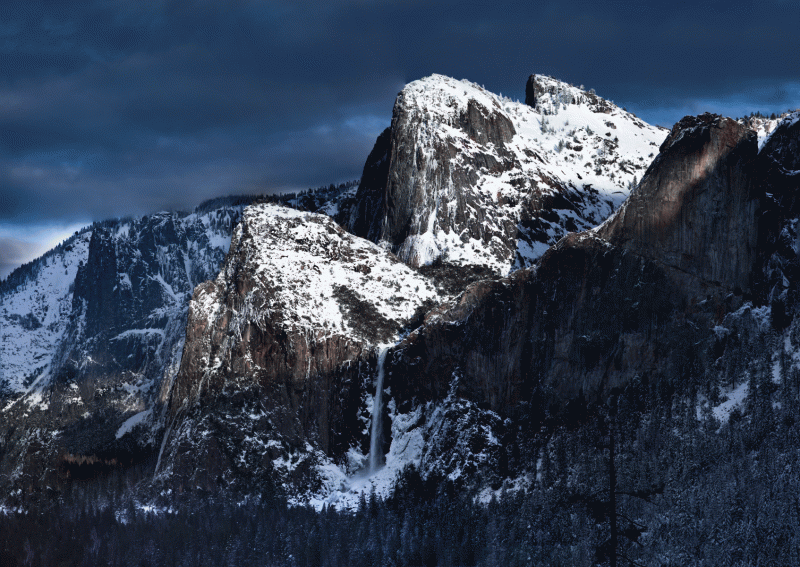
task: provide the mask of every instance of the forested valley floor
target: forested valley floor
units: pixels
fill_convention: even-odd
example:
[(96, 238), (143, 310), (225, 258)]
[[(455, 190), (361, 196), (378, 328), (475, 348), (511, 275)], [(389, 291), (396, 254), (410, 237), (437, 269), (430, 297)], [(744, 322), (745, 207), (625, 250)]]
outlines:
[(787, 373), (781, 382), (751, 380), (747, 402), (723, 423), (708, 411), (698, 411), (699, 390), (683, 396), (631, 387), (619, 396), (616, 407), (573, 407), (568, 420), (550, 424), (528, 440), (526, 450), (538, 455), (538, 471), (527, 489), (477, 493), (440, 477), (423, 479), (415, 468), (407, 467), (392, 498), (384, 500), (366, 494), (355, 512), (288, 504), (279, 491), (267, 487), (258, 494), (200, 493), (144, 498), (148, 476), (145, 462), (140, 472), (111, 473), (92, 480), (72, 482), (64, 492), (22, 502), (19, 508), (0, 513), (0, 547), (3, 565), (185, 565), (348, 566), (607, 565), (615, 553), (618, 565), (788, 565), (800, 562), (800, 433), (797, 373)]

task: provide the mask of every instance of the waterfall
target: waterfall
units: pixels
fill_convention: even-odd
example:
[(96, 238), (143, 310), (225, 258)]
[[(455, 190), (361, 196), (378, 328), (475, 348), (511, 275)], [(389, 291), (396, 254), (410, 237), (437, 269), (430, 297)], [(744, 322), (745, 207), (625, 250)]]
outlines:
[(389, 349), (389, 345), (379, 347), (378, 360), (378, 370), (373, 407), (370, 435), (369, 470), (371, 472), (376, 471), (382, 463), (382, 420), (383, 404), (382, 400), (384, 376), (384, 364), (387, 353)]

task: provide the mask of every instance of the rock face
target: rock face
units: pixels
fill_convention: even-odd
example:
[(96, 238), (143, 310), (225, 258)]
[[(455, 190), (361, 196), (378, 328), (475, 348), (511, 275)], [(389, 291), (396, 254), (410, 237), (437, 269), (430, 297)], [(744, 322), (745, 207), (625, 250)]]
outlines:
[[(196, 283), (213, 276), (227, 251), (229, 237), (240, 213), (240, 209), (218, 209), (205, 215), (155, 214), (139, 220), (96, 226), (93, 231), (86, 263), (78, 269), (74, 286), (72, 324), (62, 354), (65, 368), (61, 373), (80, 373), (84, 376), (110, 377), (132, 373), (150, 380), (158, 378), (165, 368), (178, 363), (188, 300)], [(84, 365), (86, 358), (91, 358), (92, 364)]]
[[(352, 204), (340, 211), (336, 219), (342, 226), (347, 226), (351, 233), (370, 239), (375, 242), (379, 241), (382, 228), (382, 212), (384, 208), (385, 196), (381, 190), (363, 190), (359, 190)], [(367, 159), (361, 178), (360, 187), (375, 188), (383, 186), (388, 178), (391, 160), (392, 144), (392, 128), (387, 128), (379, 136)]]
[(391, 127), (382, 133), (367, 161), (354, 204), (337, 217), (351, 232), (374, 241), (386, 243), (403, 261), (418, 267), (439, 259), (452, 264), (488, 266), (499, 275), (531, 264), (568, 231), (582, 230), (599, 224), (625, 199), (635, 178), (643, 171), (665, 134), (618, 108), (576, 88), (548, 78), (540, 78), (537, 103), (534, 108), (491, 94), (475, 84), (435, 75), (408, 85), (396, 99)]
[(759, 170), (761, 185), (766, 195), (762, 208), (759, 226), (759, 238), (756, 261), (758, 266), (753, 284), (755, 296), (759, 302), (770, 305), (775, 326), (782, 329), (788, 326), (797, 310), (800, 293), (800, 245), (798, 219), (800, 215), (800, 144), (800, 112), (795, 111), (777, 122), (770, 136), (763, 139), (759, 156)]
[(641, 184), (621, 208), (598, 232), (599, 236), (638, 255), (657, 261), (706, 282), (722, 286), (726, 289), (750, 291), (758, 237), (759, 196), (756, 192), (754, 168), (758, 151), (756, 133), (731, 119), (705, 114), (697, 117), (687, 117), (676, 124), (661, 147), (661, 152), (649, 169)]
[(47, 484), (55, 488), (81, 470), (105, 471), (144, 457), (148, 446), (155, 446), (164, 400), (161, 390), (168, 392), (182, 354), (187, 306), (195, 283), (216, 275), (229, 245), (231, 231), (243, 208), (222, 206), (194, 214), (162, 213), (137, 219), (95, 223), (15, 276), (17, 283), (2, 291), (0, 376), (4, 395), (0, 428), (0, 475), (13, 486), (30, 489)]
[[(684, 298), (677, 286), (665, 286), (669, 280), (662, 266), (609, 245), (595, 236), (570, 234), (544, 256), (535, 270), (518, 272), (504, 280), (474, 284), (449, 308), (433, 315), (390, 354), (390, 388), (400, 399), (417, 402), (445, 399), (457, 375), (457, 394), (502, 415), (520, 418), (534, 404), (554, 395), (560, 406), (581, 393), (593, 398), (632, 379), (635, 375), (680, 376), (689, 351)], [(706, 306), (690, 318), (708, 318), (714, 311)]]
[[(592, 91), (587, 92), (580, 89), (575, 89), (554, 78), (542, 75), (533, 74), (529, 76), (525, 89), (525, 104), (535, 109), (541, 113), (546, 113), (555, 105), (586, 105), (596, 113), (610, 114), (614, 112), (615, 108), (613, 104), (598, 96)], [(610, 121), (608, 127), (613, 129), (617, 127)]]
[[(213, 487), (275, 476), (293, 493), (321, 484), (319, 468), (333, 462), (347, 468), (348, 453), (365, 453), (369, 438), (362, 418), (371, 406), (365, 400), (375, 374), (376, 353), (374, 345), (396, 340), (397, 334), (424, 311), (424, 306), (437, 297), (432, 283), (372, 243), (346, 233), (329, 218), (273, 205), (256, 205), (247, 209), (233, 236), (231, 251), (217, 280), (198, 286), (190, 307), (183, 361), (169, 401), (170, 426), (159, 461), (158, 474), (179, 488)], [(251, 466), (253, 457), (268, 462)], [(238, 411), (228, 413), (232, 403)]]
[[(643, 180), (623, 207), (600, 228), (566, 237), (548, 251), (534, 268), (517, 272), (505, 279), (472, 284), (461, 296), (438, 309), (387, 356), (388, 384), (401, 414), (427, 404), (446, 404), (449, 398), (467, 399), (504, 420), (536, 427), (548, 416), (560, 415), (576, 400), (597, 400), (632, 384), (662, 392), (666, 399), (696, 383), (735, 384), (750, 372), (740, 355), (768, 342), (769, 322), (782, 328), (790, 324), (796, 307), (798, 273), (796, 212), (796, 154), (785, 149), (795, 147), (800, 136), (792, 116), (776, 129), (759, 154), (755, 133), (732, 120), (705, 115), (683, 119), (671, 132)], [(778, 353), (762, 352), (767, 368)], [(496, 437), (509, 430), (508, 424), (495, 430)]]

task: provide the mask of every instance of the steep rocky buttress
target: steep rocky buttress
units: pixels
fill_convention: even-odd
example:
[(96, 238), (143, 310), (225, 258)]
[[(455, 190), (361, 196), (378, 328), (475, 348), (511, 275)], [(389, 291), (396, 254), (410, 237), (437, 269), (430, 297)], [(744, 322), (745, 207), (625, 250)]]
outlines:
[(536, 103), (530, 107), (490, 93), (475, 84), (435, 75), (409, 84), (399, 95), (394, 107), (391, 127), (380, 135), (367, 161), (354, 204), (341, 210), (336, 219), (355, 234), (388, 245), (403, 261), (418, 267), (439, 260), (457, 265), (483, 265), (502, 275), (535, 262), (544, 251), (569, 231), (585, 230), (602, 222), (625, 199), (635, 179), (639, 178), (666, 134), (597, 96), (550, 78), (536, 75), (531, 80), (541, 88)]
[(762, 195), (758, 194), (756, 164), (758, 150), (756, 133), (733, 120), (708, 114), (695, 117), (686, 117), (675, 125), (639, 187), (616, 214), (597, 231), (597, 235), (615, 245), (684, 273), (711, 285), (719, 285), (728, 290), (750, 291), (758, 238), (758, 220)]
[(169, 427), (159, 459), (157, 474), (181, 489), (201, 487), (213, 490), (219, 482), (228, 485), (259, 479), (284, 483), (289, 493), (316, 489), (326, 481), (324, 469), (335, 463), (345, 469), (361, 466), (369, 443), (366, 400), (375, 374), (376, 344), (394, 342), (401, 331), (420, 316), (437, 295), (433, 284), (384, 250), (344, 231), (326, 216), (300, 212), (275, 205), (258, 205), (248, 208), (234, 234), (230, 253), (218, 278), (197, 287), (190, 307), (183, 361), (169, 398)]

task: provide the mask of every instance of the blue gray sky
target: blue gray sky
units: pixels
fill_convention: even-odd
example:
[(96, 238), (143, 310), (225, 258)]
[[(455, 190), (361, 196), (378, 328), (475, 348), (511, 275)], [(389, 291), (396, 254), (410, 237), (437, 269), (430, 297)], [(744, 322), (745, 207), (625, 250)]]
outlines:
[(0, 277), (90, 221), (169, 209), (190, 209), (204, 199), (226, 194), (290, 191), (358, 178), (375, 138), (390, 122), (393, 99), (405, 83), (435, 73), (468, 79), (510, 97), (523, 99), (526, 76), (540, 72), (592, 89), (650, 122), (669, 126), (684, 115), (712, 111), (737, 117), (754, 111), (779, 112), (800, 106), (800, 51), (796, 48), (800, 3), (786, 0), (685, 2), (610, 0), (559, 2), (506, 1), (356, 0), (251, 2), (246, 0), (55, 1), (13, 0), (4, 3), (0, 20)]

